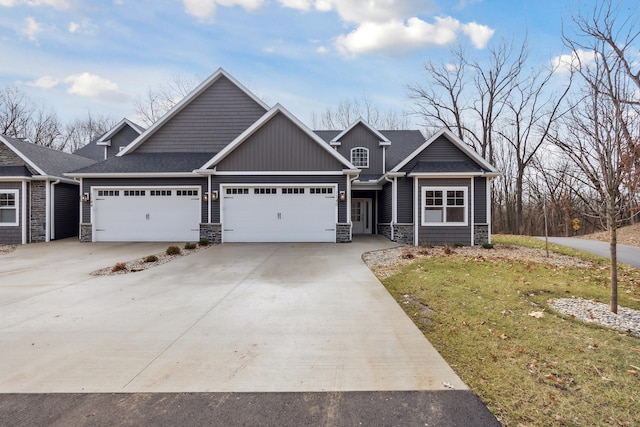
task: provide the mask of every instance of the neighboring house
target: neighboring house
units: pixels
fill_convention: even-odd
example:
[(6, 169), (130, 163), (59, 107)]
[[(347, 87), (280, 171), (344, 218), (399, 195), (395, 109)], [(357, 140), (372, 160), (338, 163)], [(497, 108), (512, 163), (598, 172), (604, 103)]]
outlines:
[(271, 108), (221, 68), (115, 156), (67, 175), (80, 180), (85, 202), (81, 203), (81, 241), (196, 241), (204, 237), (212, 242), (350, 242), (354, 234), (382, 234), (395, 241), (412, 244), (479, 244), (490, 240), (490, 179), (500, 173), (447, 130), (442, 130), (426, 141), (419, 131), (378, 131), (360, 119), (343, 131), (312, 131), (279, 104)]
[(0, 135), (0, 244), (24, 244), (34, 242), (44, 242), (78, 235), (79, 227), (79, 183), (65, 176), (64, 173), (93, 164), (93, 160), (36, 145), (27, 141)]
[(97, 162), (105, 160), (114, 156), (142, 133), (145, 129), (125, 118), (122, 120), (110, 130), (96, 140), (92, 141), (74, 152), (74, 154), (95, 160)]

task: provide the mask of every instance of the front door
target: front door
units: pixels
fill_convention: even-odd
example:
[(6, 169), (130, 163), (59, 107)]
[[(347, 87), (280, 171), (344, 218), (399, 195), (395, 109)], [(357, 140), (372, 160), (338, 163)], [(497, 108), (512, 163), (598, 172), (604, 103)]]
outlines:
[(372, 234), (372, 211), (371, 207), (372, 203), (372, 199), (361, 199), (357, 198), (352, 200), (351, 213), (351, 218), (353, 226), (353, 234)]

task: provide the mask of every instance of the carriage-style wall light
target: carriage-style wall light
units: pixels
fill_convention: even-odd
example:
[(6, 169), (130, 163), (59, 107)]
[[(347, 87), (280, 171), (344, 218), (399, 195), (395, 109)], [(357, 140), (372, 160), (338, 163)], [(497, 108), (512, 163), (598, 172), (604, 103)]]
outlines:
[(217, 201), (219, 197), (219, 194), (217, 190), (215, 190), (211, 192), (211, 200), (213, 201)]
[(343, 202), (346, 200), (346, 195), (345, 191), (340, 191), (339, 194), (339, 199), (342, 203)]
[(83, 193), (82, 197), (81, 198), (82, 201), (85, 202), (89, 202), (90, 200), (90, 193)]

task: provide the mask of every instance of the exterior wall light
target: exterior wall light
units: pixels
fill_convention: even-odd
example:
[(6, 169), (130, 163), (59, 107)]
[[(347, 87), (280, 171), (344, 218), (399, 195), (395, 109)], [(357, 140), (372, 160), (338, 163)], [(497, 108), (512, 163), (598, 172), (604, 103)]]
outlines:
[(219, 194), (217, 190), (215, 190), (211, 192), (211, 200), (213, 201), (217, 201), (219, 197)]
[(209, 197), (208, 193), (204, 192), (206, 193), (203, 193), (203, 201), (206, 202), (208, 201)]
[(342, 203), (343, 202), (346, 200), (346, 195), (345, 191), (340, 191), (339, 194), (339, 199)]
[(90, 200), (90, 193), (83, 193), (81, 198), (82, 202), (89, 202)]

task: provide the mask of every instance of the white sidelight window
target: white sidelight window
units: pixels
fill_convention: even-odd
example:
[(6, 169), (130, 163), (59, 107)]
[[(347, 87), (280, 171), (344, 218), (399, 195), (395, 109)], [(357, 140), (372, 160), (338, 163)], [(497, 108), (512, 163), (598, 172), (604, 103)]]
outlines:
[(351, 162), (355, 167), (360, 168), (369, 168), (369, 150), (364, 147), (356, 147), (351, 149)]
[(468, 223), (468, 201), (467, 197), (468, 191), (468, 187), (422, 187), (422, 226), (432, 225), (441, 225), (466, 226)]
[(18, 190), (0, 190), (0, 226), (18, 226), (18, 198)]

